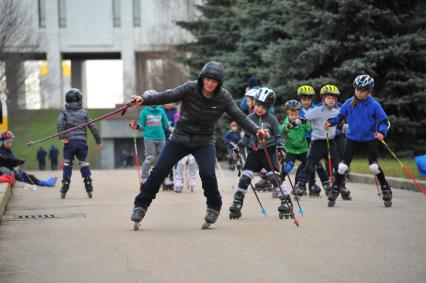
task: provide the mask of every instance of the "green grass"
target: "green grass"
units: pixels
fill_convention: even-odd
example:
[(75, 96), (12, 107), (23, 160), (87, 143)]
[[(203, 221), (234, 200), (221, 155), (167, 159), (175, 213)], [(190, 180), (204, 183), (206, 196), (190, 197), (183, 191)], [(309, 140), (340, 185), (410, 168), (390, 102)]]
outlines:
[[(28, 170), (33, 170), (38, 168), (38, 164), (36, 158), (36, 153), (41, 145), (47, 152), (50, 149), (51, 145), (55, 145), (60, 151), (59, 162), (62, 162), (63, 157), (62, 156), (63, 144), (56, 138), (31, 146), (26, 145), (27, 141), (31, 140), (34, 141), (51, 135), (56, 133), (56, 123), (60, 110), (18, 110), (14, 113), (9, 113), (9, 129), (14, 133), (15, 137), (12, 150), (16, 156), (25, 160), (26, 160), (25, 167)], [(99, 167), (100, 163), (100, 151), (96, 149), (96, 144), (89, 130), (88, 131), (88, 139), (89, 151), (88, 160), (94, 168)], [(110, 109), (92, 109), (88, 111), (92, 119), (111, 111)], [(96, 125), (99, 130), (100, 127), (100, 122), (97, 122)], [(50, 163), (48, 162), (48, 168)]]
[[(399, 164), (395, 159), (385, 158), (387, 159), (379, 159), (379, 163), (385, 174), (385, 176), (400, 177), (410, 179), (405, 173)], [(367, 159), (354, 159), (350, 166), (350, 171), (356, 173), (371, 174), (368, 167), (368, 163)], [(401, 161), (408, 169), (413, 175), (416, 179), (421, 180), (426, 180), (426, 177), (421, 177), (420, 175), (414, 159), (406, 158), (402, 158)]]

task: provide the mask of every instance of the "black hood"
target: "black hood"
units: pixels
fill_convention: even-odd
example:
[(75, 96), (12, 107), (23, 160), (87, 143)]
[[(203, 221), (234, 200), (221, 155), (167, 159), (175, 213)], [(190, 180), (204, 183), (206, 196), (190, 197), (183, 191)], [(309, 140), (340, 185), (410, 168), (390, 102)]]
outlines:
[(199, 74), (198, 81), (199, 86), (202, 86), (202, 81), (204, 77), (206, 77), (214, 79), (218, 81), (219, 83), (218, 90), (223, 85), (224, 77), (224, 69), (222, 64), (216, 61), (210, 61), (203, 67)]

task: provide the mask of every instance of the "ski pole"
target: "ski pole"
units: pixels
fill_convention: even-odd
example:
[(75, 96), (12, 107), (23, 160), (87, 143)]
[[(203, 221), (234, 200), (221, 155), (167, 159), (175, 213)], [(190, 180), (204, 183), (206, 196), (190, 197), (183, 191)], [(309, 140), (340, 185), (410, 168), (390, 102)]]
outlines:
[(140, 171), (140, 169), (139, 156), (137, 146), (137, 141), (135, 133), (135, 130), (132, 130), (133, 138), (134, 142), (134, 146), (136, 161), (137, 172), (138, 174), (139, 184), (141, 187), (142, 183)]
[(379, 197), (381, 197), (381, 193), (379, 187), (376, 175), (374, 173), (373, 175), (374, 179), (378, 194)]
[[(277, 184), (282, 195), (285, 201), (286, 205), (289, 205), (287, 198), (284, 197), (285, 195), (281, 187), (281, 185), (277, 176), (275, 172), (275, 169), (273, 165), (265, 144), (265, 139), (264, 141), (263, 137), (260, 137), (260, 142), (262, 145), (269, 168), (270, 166), (270, 170), (271, 170), (276, 183)], [(299, 227), (299, 222), (296, 218), (294, 214), (295, 213), (291, 213), (291, 217), (292, 217), (294, 221), (293, 223), (298, 227)], [(261, 125), (261, 129), (263, 130), (263, 122)]]
[(221, 167), (216, 157), (216, 162), (222, 177), (223, 178), (225, 179), (225, 176)]
[(48, 140), (64, 134), (79, 128), (84, 127), (88, 125), (111, 116), (117, 113), (121, 112), (122, 117), (126, 112), (128, 108), (134, 106), (136, 101), (137, 100), (131, 100), (133, 101), (127, 103), (122, 107), (111, 112), (101, 116), (97, 118), (79, 125), (73, 127), (60, 132), (44, 138), (34, 141), (28, 141), (27, 144), (29, 146)]
[[(281, 162), (282, 167), (281, 169), (288, 177), (288, 179), (292, 189), (293, 194), (294, 192), (294, 187), (293, 183), (289, 174), (288, 175), (284, 168), (284, 163), (285, 165), (283, 158), (284, 160), (284, 155), (281, 150), (279, 153), (282, 159), (282, 164)], [(304, 208), (302, 208), (299, 202), (299, 200), (300, 199), (296, 198), (295, 199), (299, 208), (299, 212), (303, 217), (304, 215)]]
[(417, 188), (426, 196), (426, 192), (425, 191), (415, 178), (410, 172), (404, 164), (400, 161), (396, 155), (390, 148), (387, 143), (383, 140), (381, 140), (381, 141), (389, 152), (399, 163), (401, 167), (408, 177), (411, 178)]
[(328, 131), (327, 129), (326, 135), (326, 139), (328, 151), (328, 159), (329, 175), (330, 175), (329, 177), (330, 185), (334, 184), (333, 183), (333, 177), (332, 166), (331, 153), (329, 139)]

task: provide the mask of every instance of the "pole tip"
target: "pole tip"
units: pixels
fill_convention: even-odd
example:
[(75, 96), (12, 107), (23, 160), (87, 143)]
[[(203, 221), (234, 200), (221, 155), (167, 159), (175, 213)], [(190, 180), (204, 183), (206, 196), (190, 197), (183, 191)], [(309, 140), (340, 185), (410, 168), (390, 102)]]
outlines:
[(31, 146), (35, 143), (32, 141), (28, 141), (27, 144), (27, 146)]

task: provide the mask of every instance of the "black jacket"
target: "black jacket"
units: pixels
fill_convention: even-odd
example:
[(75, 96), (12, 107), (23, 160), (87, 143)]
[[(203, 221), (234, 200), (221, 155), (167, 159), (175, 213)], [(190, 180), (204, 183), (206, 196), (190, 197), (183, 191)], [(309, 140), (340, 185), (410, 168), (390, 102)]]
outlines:
[[(182, 101), (180, 116), (175, 129), (170, 137), (170, 140), (188, 147), (196, 147), (205, 144), (215, 144), (214, 130), (216, 122), (221, 116), (225, 112), (245, 130), (253, 136), (259, 128), (255, 123), (248, 119), (235, 103), (229, 92), (221, 86), (223, 82), (223, 69), (214, 62), (209, 62), (202, 70), (197, 81), (189, 81), (174, 89), (155, 94), (147, 92), (142, 96), (144, 100), (144, 105), (166, 104), (172, 102)], [(219, 80), (219, 86), (212, 98), (206, 98), (202, 93), (202, 77), (212, 77)]]
[[(252, 113), (247, 117), (258, 125), (263, 129), (268, 129), (270, 136), (265, 139), (265, 145), (267, 148), (274, 147), (279, 144), (283, 144), (284, 141), (279, 128), (279, 124), (275, 116), (271, 115), (272, 114), (267, 113), (262, 117), (258, 116), (256, 113)], [(251, 135), (245, 134), (239, 143), (239, 147), (246, 147), (252, 150), (255, 143), (258, 148), (262, 148), (263, 145), (257, 142), (257, 138)]]
[(0, 167), (5, 167), (11, 170), (14, 170), (14, 167), (21, 165), (26, 161), (19, 159), (15, 157), (11, 149), (8, 149), (2, 146), (0, 146)]

